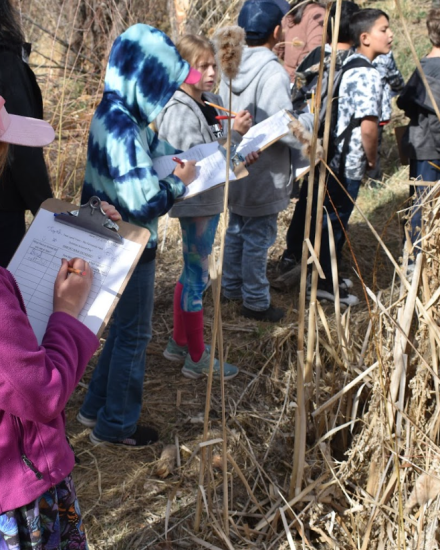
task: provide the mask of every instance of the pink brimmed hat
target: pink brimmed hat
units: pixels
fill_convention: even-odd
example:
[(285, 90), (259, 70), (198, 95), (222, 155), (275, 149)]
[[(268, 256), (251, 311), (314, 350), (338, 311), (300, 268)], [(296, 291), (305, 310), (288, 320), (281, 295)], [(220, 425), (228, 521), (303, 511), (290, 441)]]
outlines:
[(188, 75), (184, 81), (185, 83), (190, 84), (195, 84), (199, 82), (202, 76), (200, 72), (195, 69), (191, 67), (189, 72)]
[(18, 145), (37, 147), (41, 147), (52, 142), (55, 136), (54, 130), (47, 122), (37, 119), (10, 114), (6, 111), (4, 98), (0, 96), (0, 141)]

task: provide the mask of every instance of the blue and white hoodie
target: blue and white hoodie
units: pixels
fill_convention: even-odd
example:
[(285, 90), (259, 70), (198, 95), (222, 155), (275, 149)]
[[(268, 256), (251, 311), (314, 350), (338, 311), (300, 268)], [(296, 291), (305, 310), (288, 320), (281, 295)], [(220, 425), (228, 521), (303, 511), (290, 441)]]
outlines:
[(90, 129), (85, 179), (81, 199), (82, 205), (94, 195), (114, 205), (121, 214), (123, 220), (146, 228), (152, 233), (147, 248), (157, 248), (157, 217), (165, 214), (172, 206), (175, 199), (184, 193), (185, 187), (182, 181), (173, 174), (160, 181), (152, 165), (153, 158), (180, 152), (158, 137), (148, 126), (157, 116), (188, 75), (190, 67), (180, 56), (170, 39), (163, 32), (144, 24), (136, 24), (128, 29), (115, 40), (110, 55), (105, 78), (104, 96), (93, 117)]

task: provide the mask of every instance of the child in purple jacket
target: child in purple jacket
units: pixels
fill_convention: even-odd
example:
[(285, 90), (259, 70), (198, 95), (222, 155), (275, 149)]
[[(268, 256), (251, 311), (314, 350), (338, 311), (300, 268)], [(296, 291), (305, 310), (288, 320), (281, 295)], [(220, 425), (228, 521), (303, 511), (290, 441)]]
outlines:
[[(46, 550), (62, 548), (66, 550), (87, 550), (87, 543), (71, 474), (74, 464), (74, 454), (66, 438), (64, 408), (98, 345), (97, 337), (77, 319), (90, 291), (93, 275), (92, 269), (86, 261), (76, 258), (69, 261), (63, 259), (54, 287), (53, 311), (40, 346), (28, 319), (22, 296), (13, 276), (0, 266), (0, 550), (18, 550), (31, 547)], [(44, 121), (9, 115), (4, 106), (4, 100), (0, 96), (0, 174), (7, 160), (7, 143), (40, 147), (52, 141), (54, 136), (52, 128)], [(119, 214), (109, 206), (106, 213), (114, 220), (119, 219)], [(80, 276), (68, 271), (69, 267), (86, 273)]]

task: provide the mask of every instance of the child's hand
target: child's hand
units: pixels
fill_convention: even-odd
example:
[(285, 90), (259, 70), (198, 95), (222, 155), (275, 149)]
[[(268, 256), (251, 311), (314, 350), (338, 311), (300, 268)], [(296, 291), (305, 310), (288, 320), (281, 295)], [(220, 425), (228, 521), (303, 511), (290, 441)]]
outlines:
[(253, 164), (259, 159), (260, 153), (259, 151), (255, 151), (250, 153), (245, 157), (245, 166), (249, 166)]
[(101, 201), (101, 207), (104, 212), (108, 218), (115, 222), (122, 220), (121, 216), (114, 206), (105, 201)]
[[(69, 261), (62, 259), (62, 265), (55, 280), (54, 289), (54, 297), (53, 301), (54, 307), (54, 312), (63, 312), (77, 318), (83, 307), (90, 292), (93, 278), (93, 271), (89, 264), (84, 260), (78, 258), (74, 258)], [(69, 272), (69, 268), (79, 272)]]
[(193, 182), (196, 177), (196, 160), (185, 160), (183, 168), (181, 164), (177, 164), (173, 174), (177, 176), (184, 184), (186, 186)]
[(252, 125), (252, 118), (248, 110), (244, 110), (238, 112), (234, 120), (233, 129), (238, 132), (242, 135), (245, 135)]

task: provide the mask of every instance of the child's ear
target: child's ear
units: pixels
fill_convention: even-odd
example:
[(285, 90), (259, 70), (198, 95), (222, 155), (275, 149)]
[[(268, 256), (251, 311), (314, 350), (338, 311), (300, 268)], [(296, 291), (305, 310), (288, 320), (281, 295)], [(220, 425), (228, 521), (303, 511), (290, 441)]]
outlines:
[(362, 32), (359, 39), (360, 45), (368, 47), (369, 45), (370, 47), (370, 34), (367, 32)]
[(277, 42), (282, 41), (283, 37), (283, 30), (281, 25), (277, 25), (274, 30), (273, 32), (273, 36)]

